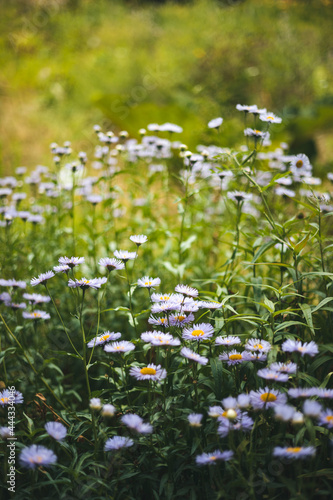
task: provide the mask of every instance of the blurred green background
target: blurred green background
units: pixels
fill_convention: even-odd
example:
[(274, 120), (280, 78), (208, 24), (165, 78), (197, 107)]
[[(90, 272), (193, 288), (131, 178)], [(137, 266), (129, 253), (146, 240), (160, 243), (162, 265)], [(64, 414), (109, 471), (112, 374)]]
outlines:
[(151, 122), (163, 123), (168, 121), (180, 124), (185, 129), (180, 139), (194, 149), (197, 143), (215, 140), (213, 132), (207, 129), (207, 121), (218, 116), (224, 116), (222, 144), (229, 147), (242, 141), (243, 126), (241, 114), (235, 110), (235, 104), (255, 104), (265, 107), (283, 117), (283, 124), (276, 127), (275, 141), (289, 141), (291, 152), (308, 154), (323, 170), (332, 167), (333, 149), (333, 2), (329, 0), (255, 0), (233, 1), (204, 0), (180, 2), (92, 0), (17, 0), (1, 3), (0, 73), (0, 124), (1, 130), (0, 157), (1, 175), (10, 175), (18, 165), (33, 165), (49, 161), (49, 143), (71, 140), (77, 148), (90, 150), (92, 125), (98, 123), (116, 132), (124, 128), (136, 137), (137, 130)]

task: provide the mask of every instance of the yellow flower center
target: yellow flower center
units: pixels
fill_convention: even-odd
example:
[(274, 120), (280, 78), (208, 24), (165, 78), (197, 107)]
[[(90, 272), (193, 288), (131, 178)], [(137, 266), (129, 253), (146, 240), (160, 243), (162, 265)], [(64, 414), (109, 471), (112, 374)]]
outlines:
[(111, 336), (109, 335), (108, 334), (103, 336), (100, 338), (101, 341), (105, 341)]
[(268, 119), (274, 120), (274, 117), (272, 116), (267, 116), (267, 120)]
[(254, 347), (252, 348), (257, 349), (263, 349), (263, 346), (260, 344), (256, 344), (252, 346)]
[(156, 374), (156, 370), (153, 368), (149, 367), (145, 367), (141, 369), (140, 372), (143, 375), (154, 375)]
[(123, 350), (124, 348), (124, 346), (120, 346), (122, 345), (118, 346), (120, 345), (114, 347), (116, 348), (114, 349), (119, 350)]
[(167, 322), (166, 321), (166, 318), (160, 318), (160, 322), (163, 323)]
[(285, 450), (288, 452), (293, 453), (298, 453), (303, 449), (300, 447), (289, 447)]
[(159, 296), (160, 300), (164, 300), (165, 301), (170, 299), (170, 297), (166, 296), (160, 296), (160, 298)]
[(240, 360), (242, 359), (242, 355), (240, 354), (231, 354), (229, 357), (230, 360)]
[(325, 417), (325, 420), (330, 423), (332, 422), (333, 424), (333, 415), (329, 415)]
[(222, 417), (226, 417), (227, 415), (227, 410), (225, 411), (221, 414)]
[(0, 399), (0, 400), (3, 404), (7, 404), (8, 402), (8, 397), (4, 397)]
[(303, 161), (302, 160), (298, 160), (296, 163), (296, 167), (299, 168), (301, 168), (303, 165)]
[(204, 335), (204, 331), (202, 330), (195, 330), (191, 332), (192, 336), (197, 336), (195, 337), (202, 336)]
[(277, 397), (272, 393), (268, 392), (264, 393), (260, 396), (260, 399), (266, 403), (268, 402), (272, 402), (276, 401)]
[(150, 281), (146, 282), (145, 281), (145, 286), (149, 286), (152, 285), (152, 282)]
[(216, 460), (217, 457), (213, 455), (214, 456), (209, 457), (209, 460), (213, 461)]
[(34, 312), (33, 315), (35, 318), (41, 317), (41, 314), (39, 313)]
[(179, 321), (183, 321), (185, 318), (185, 316), (181, 315), (177, 316), (176, 315), (176, 319)]
[(43, 458), (41, 456), (37, 456), (35, 459), (35, 462), (40, 463), (42, 462)]

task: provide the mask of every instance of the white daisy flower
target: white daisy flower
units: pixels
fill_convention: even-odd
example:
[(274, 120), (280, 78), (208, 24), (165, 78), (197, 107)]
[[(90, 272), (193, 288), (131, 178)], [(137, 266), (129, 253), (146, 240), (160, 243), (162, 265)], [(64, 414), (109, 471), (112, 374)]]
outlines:
[(89, 404), (90, 408), (93, 410), (100, 410), (102, 406), (100, 398), (91, 398)]
[(115, 251), (114, 252), (114, 256), (124, 262), (127, 262), (128, 260), (132, 260), (136, 258), (137, 257), (137, 253), (135, 252), (130, 252), (123, 250), (117, 250)]
[(114, 342), (110, 344), (108, 344), (104, 347), (104, 351), (114, 353), (119, 352), (123, 352), (123, 353), (131, 351), (135, 349), (135, 345), (131, 342), (127, 341), (121, 341), (119, 342)]
[(281, 457), (291, 459), (304, 459), (309, 457), (313, 457), (316, 453), (316, 449), (314, 447), (310, 446), (311, 447), (275, 447), (273, 451), (273, 456), (277, 457)]
[(140, 369), (139, 367), (132, 367), (130, 370), (130, 375), (134, 376), (137, 380), (148, 380), (159, 381), (163, 379), (167, 376), (166, 370), (161, 368), (161, 365), (156, 365), (151, 363), (147, 365), (147, 366)]
[(162, 326), (165, 328), (167, 328), (169, 326), (168, 319), (167, 317), (163, 317), (157, 318), (153, 316), (150, 316), (147, 323), (158, 326)]
[(172, 315), (169, 316), (169, 322), (171, 326), (180, 326), (193, 322), (194, 320), (195, 319), (193, 314), (191, 313), (187, 315), (184, 314)]
[(229, 366), (230, 366), (242, 363), (246, 361), (249, 361), (249, 357), (247, 351), (243, 351), (242, 354), (234, 349), (229, 352), (225, 352), (220, 355), (219, 358), (222, 362), (227, 362)]
[(67, 265), (71, 268), (75, 267), (76, 266), (85, 262), (85, 258), (83, 257), (73, 257), (69, 258), (65, 256), (66, 257), (60, 257), (58, 260), (59, 264), (63, 265)]
[(213, 119), (209, 121), (208, 126), (210, 128), (220, 129), (219, 128), (223, 122), (223, 118), (219, 117), (214, 119)]
[(129, 239), (133, 242), (138, 246), (139, 246), (145, 243), (148, 239), (146, 235), (131, 235)]
[(48, 271), (48, 272), (40, 274), (37, 278), (32, 278), (30, 282), (31, 286), (35, 286), (39, 284), (44, 284), (46, 281), (55, 276), (54, 272), (52, 271)]
[(143, 278), (139, 279), (138, 279), (137, 283), (139, 287), (150, 288), (152, 288), (156, 286), (159, 286), (161, 282), (160, 278), (152, 278), (148, 276), (144, 276)]
[(102, 416), (106, 417), (110, 417), (114, 416), (115, 412), (116, 411), (114, 406), (111, 404), (104, 404), (101, 411)]
[(109, 272), (113, 271), (114, 270), (119, 270), (124, 269), (125, 266), (123, 262), (114, 258), (101, 258), (99, 261), (99, 265), (106, 268)]
[(281, 347), (284, 352), (300, 352), (303, 358), (306, 354), (312, 357), (319, 353), (317, 344), (313, 341), (303, 343), (299, 341), (289, 339), (284, 342), (283, 343)]
[(273, 407), (279, 404), (285, 404), (287, 400), (287, 396), (283, 393), (282, 393), (277, 390), (266, 387), (264, 389), (260, 389), (257, 391), (250, 391), (250, 400), (252, 405), (254, 409), (263, 409)]
[(215, 345), (224, 345), (224, 346), (241, 344), (241, 339), (237, 336), (217, 336), (215, 340)]
[(234, 454), (233, 451), (227, 451), (221, 452), (220, 450), (216, 450), (211, 453), (204, 453), (196, 457), (196, 464), (199, 465), (211, 465), (215, 463), (217, 462), (215, 461), (228, 461), (232, 459)]
[(287, 382), (289, 378), (287, 374), (270, 370), (269, 368), (266, 368), (258, 370), (257, 374), (258, 376), (267, 380), (272, 380), (276, 382)]
[(102, 286), (101, 285), (106, 283), (107, 282), (107, 278), (105, 277), (101, 277), (103, 278), (95, 278), (88, 280), (86, 278), (78, 279), (74, 279), (76, 280), (70, 279), (68, 282), (68, 286), (72, 288), (78, 288), (78, 287), (85, 290), (89, 288), (98, 289)]
[(28, 312), (24, 311), (22, 314), (23, 318), (28, 319), (32, 319), (36, 320), (41, 319), (50, 319), (50, 314), (40, 310), (36, 310), (32, 312)]
[(274, 114), (272, 113), (261, 113), (259, 116), (260, 120), (270, 123), (281, 123), (282, 121), (282, 119)]
[(271, 349), (271, 344), (268, 342), (264, 340), (256, 339), (249, 339), (245, 345), (245, 349), (251, 351), (265, 352), (266, 353), (270, 351)]
[(183, 347), (180, 352), (181, 355), (185, 357), (202, 365), (206, 365), (208, 362), (208, 358), (201, 356), (190, 349), (186, 347)]
[(214, 331), (214, 327), (211, 325), (206, 323), (202, 323), (200, 324), (195, 324), (190, 328), (184, 328), (184, 329), (182, 333), (182, 337), (186, 340), (194, 340), (198, 341), (205, 340), (213, 336)]
[(198, 291), (197, 289), (189, 287), (188, 285), (180, 284), (179, 284), (175, 287), (175, 291), (181, 294), (190, 296), (191, 297), (197, 297), (199, 292)]
[(105, 444), (104, 449), (104, 451), (117, 450), (118, 450), (125, 447), (131, 447), (134, 443), (135, 442), (131, 439), (126, 437), (118, 436), (112, 436), (114, 437), (108, 439)]
[(102, 345), (107, 342), (113, 341), (116, 340), (121, 337), (121, 333), (117, 332), (117, 333), (107, 331), (103, 333), (103, 335), (95, 337), (91, 340), (88, 342), (87, 347), (91, 348), (95, 346)]

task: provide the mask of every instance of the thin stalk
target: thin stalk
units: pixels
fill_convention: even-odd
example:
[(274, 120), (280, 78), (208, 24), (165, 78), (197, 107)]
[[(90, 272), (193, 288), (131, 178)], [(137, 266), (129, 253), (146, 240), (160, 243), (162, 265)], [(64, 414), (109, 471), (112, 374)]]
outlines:
[[(30, 361), (23, 348), (23, 347), (14, 334), (10, 329), (6, 323), (2, 315), (0, 313), (0, 318), (5, 326), (6, 329), (11, 336), (15, 341), (22, 351), (23, 355), (28, 363), (30, 367), (37, 376), (39, 376), (38, 372), (37, 371)], [(57, 401), (63, 408), (67, 410), (67, 408), (64, 404), (55, 394), (45, 379), (41, 376), (40, 377), (40, 378), (43, 383)]]
[(138, 334), (135, 319), (133, 311), (132, 300), (131, 287), (130, 283), (128, 270), (126, 261), (124, 261), (125, 268), (128, 286), (128, 289), (130, 309), (132, 320), (135, 329), (136, 335), (137, 336)]

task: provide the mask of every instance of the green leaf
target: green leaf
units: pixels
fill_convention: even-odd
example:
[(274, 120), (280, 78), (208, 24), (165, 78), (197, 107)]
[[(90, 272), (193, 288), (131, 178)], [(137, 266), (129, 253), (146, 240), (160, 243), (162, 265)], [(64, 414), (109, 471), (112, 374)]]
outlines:
[(312, 317), (311, 308), (309, 304), (301, 304), (300, 302), (299, 307), (300, 307), (302, 311), (309, 328), (310, 329), (313, 336), (315, 336), (315, 331), (313, 325)]

